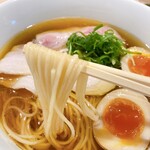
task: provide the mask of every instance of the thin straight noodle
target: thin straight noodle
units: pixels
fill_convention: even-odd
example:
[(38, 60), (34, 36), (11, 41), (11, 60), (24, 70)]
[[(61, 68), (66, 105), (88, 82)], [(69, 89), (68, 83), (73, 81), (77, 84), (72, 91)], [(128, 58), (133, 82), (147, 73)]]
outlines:
[(69, 139), (68, 141), (67, 139), (67, 143), (72, 140), (72, 139), (75, 135), (75, 131), (73, 126), (71, 122), (61, 113), (57, 107), (56, 105), (55, 108), (55, 109), (57, 113), (61, 118), (67, 125), (70, 129), (71, 133), (71, 135)]
[[(38, 72), (36, 70), (37, 64), (36, 66), (37, 62), (37, 59), (36, 58), (38, 53), (34, 53), (35, 57), (32, 57), (32, 52), (30, 51), (28, 51), (28, 63), (32, 64), (31, 65), (31, 68), (29, 68), (33, 71), (34, 71), (35, 78), (36, 77), (38, 77)], [(43, 119), (46, 120), (46, 118), (45, 114), (48, 114), (46, 112), (47, 110), (48, 109), (44, 107), (47, 106), (45, 102), (46, 101), (42, 101), (41, 103), (40, 99), (39, 99), (41, 107), (42, 107), (43, 113)], [(34, 82), (35, 86), (36, 88), (39, 83), (40, 84), (38, 81), (40, 80), (36, 81), (38, 82)], [(41, 92), (37, 89), (36, 90), (37, 90), (37, 93)], [(30, 62), (34, 61), (35, 63), (35, 64)], [(44, 95), (42, 94), (44, 91), (41, 93), (43, 96), (44, 98)]]
[[(84, 145), (87, 141), (88, 139), (83, 137), (86, 137), (84, 136), (82, 136), (83, 140), (80, 138), (80, 141), (77, 145), (76, 143), (76, 147), (73, 149), (82, 149), (80, 148), (84, 147)], [(80, 136), (78, 135), (77, 135), (80, 131), (79, 130), (80, 126), (79, 128), (80, 122), (78, 122), (77, 125), (78, 126), (76, 129), (76, 136)], [(75, 114), (77, 114), (79, 115), (75, 118), (80, 118), (80, 114), (78, 113), (76, 109), (73, 110), (77, 113)], [(83, 134), (84, 135), (84, 131), (85, 127), (83, 126), (81, 130), (83, 133), (80, 134), (82, 135)], [(77, 108), (77, 107), (78, 106), (74, 107)], [(79, 121), (79, 119), (76, 120)], [(72, 116), (71, 118), (73, 118)], [(79, 148), (78, 146), (79, 144)], [(75, 105), (75, 104), (74, 103), (74, 105)], [(72, 109), (73, 109), (73, 108), (72, 107)], [(81, 110), (80, 109), (80, 111), (81, 111)], [(86, 120), (86, 122), (87, 122), (87, 121)], [(85, 124), (85, 126), (86, 126), (86, 125)], [(77, 129), (78, 128), (78, 131)], [(87, 130), (88, 132), (88, 129)], [(81, 143), (81, 144), (80, 145), (80, 143)]]
[[(25, 122), (26, 121), (21, 121), (21, 126), (20, 124), (21, 128), (21, 132), (20, 130), (21, 135), (26, 133), (24, 131), (24, 130), (26, 126)], [(25, 120), (27, 118), (23, 119)]]
[[(51, 80), (51, 78), (47, 78), (47, 74), (50, 74), (51, 72), (51, 70), (45, 68), (51, 67), (50, 68), (53, 66), (53, 62), (49, 63), (49, 61), (48, 57), (44, 58), (47, 60), (45, 60), (46, 62), (44, 66), (43, 66), (46, 73), (44, 75), (43, 81), (43, 85), (46, 85), (48, 88), (44, 90), (44, 92), (50, 95), (52, 94), (50, 88), (52, 87), (51, 83), (52, 85)], [(45, 100), (47, 103), (48, 107), (49, 105), (49, 101), (46, 101), (46, 99)], [(52, 57), (52, 59), (53, 59), (53, 58)], [(49, 83), (50, 83), (50, 84), (49, 85)]]
[(95, 150), (97, 149), (96, 143), (93, 138), (93, 132), (90, 132), (90, 137), (91, 141), (90, 141), (93, 148)]
[(27, 145), (25, 146), (27, 150), (31, 150), (33, 149), (29, 146)]
[[(31, 116), (30, 118), (26, 118), (26, 124), (24, 130), (24, 134), (28, 135), (32, 135), (30, 131), (30, 124)], [(35, 134), (34, 136), (37, 138), (37, 136)], [(23, 129), (22, 128), (22, 130), (23, 130)]]
[[(77, 143), (75, 148), (76, 150), (81, 149), (82, 149), (84, 145), (82, 143), (86, 144), (84, 143), (86, 142), (85, 139), (86, 134), (84, 133), (86, 133), (85, 130), (84, 124), (84, 120), (80, 123), (79, 121), (80, 125), (79, 128), (80, 126), (79, 134), (80, 138), (78, 143)], [(79, 113), (79, 115), (80, 115), (80, 114)], [(83, 135), (84, 135), (84, 136), (83, 137)]]
[[(69, 117), (74, 115), (71, 107), (68, 107), (68, 113), (69, 115), (68, 116), (70, 121), (73, 122), (73, 117)], [(67, 102), (69, 105), (68, 101)], [(67, 113), (66, 112), (66, 114), (67, 114)]]
[[(55, 110), (53, 110), (55, 105), (56, 97), (55, 98), (56, 90), (57, 86), (56, 85), (58, 81), (59, 80), (55, 80), (55, 74), (56, 72), (53, 68), (51, 71), (51, 81), (56, 82), (53, 87), (53, 92), (50, 98), (48, 99), (50, 99), (49, 110), (48, 115), (49, 113), (47, 120), (45, 132), (45, 134), (48, 140), (51, 140), (49, 138), (53, 137), (53, 133), (54, 133), (54, 138), (56, 138), (56, 136), (57, 136), (53, 130), (54, 130), (52, 125), (53, 121), (52, 123), (53, 115)], [(53, 132), (50, 132), (49, 134), (50, 128)]]
[[(65, 78), (66, 79), (62, 81), (67, 83), (67, 85), (64, 87), (62, 86), (58, 99), (60, 99), (61, 96), (65, 94), (62, 93), (63, 89), (64, 91), (68, 91), (68, 93), (64, 95), (66, 95), (66, 97), (62, 99), (65, 99), (63, 100), (67, 99), (68, 96), (70, 92), (69, 88), (70, 90), (72, 86), (71, 82), (74, 82), (72, 81), (75, 77), (75, 75), (73, 75), (69, 78), (71, 79), (67, 82), (66, 81), (67, 78)], [(70, 72), (76, 72), (74, 71), (78, 69), (76, 69), (78, 65), (75, 65), (76, 59), (72, 59), (70, 63), (69, 61), (69, 67), (68, 65), (67, 70), (65, 76), (69, 77), (68, 76), (70, 75)], [(62, 104), (61, 102), (61, 105), (64, 104), (62, 107), (63, 109), (66, 102), (65, 100)], [(60, 105), (59, 102), (58, 105)], [(65, 85), (64, 83), (63, 85)], [(62, 113), (62, 110), (61, 111)]]
[[(96, 147), (95, 143), (94, 143), (94, 146), (92, 142), (93, 142), (93, 140), (94, 139), (93, 136), (91, 136), (92, 135), (92, 129), (91, 128), (89, 129), (89, 134), (88, 134), (88, 137), (89, 137), (90, 141), (88, 140), (87, 144), (89, 149), (93, 149), (93, 150), (96, 150), (95, 146)], [(89, 126), (92, 127), (92, 121), (90, 120), (88, 122), (89, 122)], [(92, 141), (92, 142), (91, 142)]]
[[(74, 132), (74, 128), (70, 122), (69, 123), (68, 119), (65, 118), (67, 117), (63, 117), (65, 116), (61, 114), (61, 113), (55, 105), (55, 109), (57, 113), (57, 115), (58, 113), (60, 117), (61, 115), (62, 120), (68, 125), (71, 131), (71, 137), (66, 141), (68, 142), (64, 142), (62, 143), (62, 142), (60, 143), (65, 145), (67, 144), (71, 141), (75, 134)], [(51, 138), (53, 138), (52, 136)], [(63, 118), (64, 118), (64, 119), (63, 120)], [(54, 141), (53, 140), (53, 142), (54, 142)]]
[[(83, 134), (86, 133), (84, 131), (85, 127), (84, 127), (83, 123), (80, 122), (81, 119), (78, 118), (81, 118), (81, 114), (82, 114), (84, 113), (82, 111), (79, 106), (70, 100), (68, 100), (68, 104), (69, 102), (72, 106), (76, 106), (74, 107), (72, 107), (72, 108), (77, 116), (75, 117), (79, 119), (76, 120), (77, 123), (75, 124), (77, 124), (76, 129), (76, 136), (79, 137), (79, 135), (80, 137), (79, 144), (78, 142), (74, 148), (74, 150), (83, 149), (81, 148), (85, 146), (84, 145), (87, 141), (88, 139), (87, 138), (85, 139), (84, 136), (85, 136), (87, 135)], [(82, 135), (85, 135), (83, 136), (82, 136), (81, 137), (79, 133), (81, 132), (81, 136)], [(81, 127), (82, 127), (80, 132), (79, 128), (80, 130), (80, 126)], [(72, 117), (70, 118), (75, 118), (73, 117)], [(82, 113), (80, 114), (81, 111)], [(86, 125), (88, 125), (87, 123)]]
[[(71, 67), (69, 64), (70, 68), (68, 69), (73, 68), (75, 67), (71, 65)], [(69, 81), (73, 80), (72, 79), (71, 77)], [(68, 82), (68, 85), (70, 85), (70, 82)], [(64, 90), (68, 91), (68, 89), (67, 89)], [(69, 95), (69, 91), (68, 94), (65, 95)], [(65, 99), (68, 97), (64, 98)], [(67, 88), (67, 86), (65, 87)], [(73, 74), (74, 74), (74, 73), (73, 72)], [(68, 76), (67, 75), (67, 77), (68, 77)], [(70, 87), (69, 88), (70, 90)], [(63, 89), (63, 88), (62, 87), (62, 89)], [(61, 94), (60, 93), (60, 95), (61, 95)], [(65, 104), (65, 103), (64, 102), (64, 104)], [(73, 136), (74, 136), (74, 135), (73, 134)]]
[[(37, 84), (34, 86), (40, 85), (41, 90), (40, 88), (41, 92), (42, 90), (41, 94), (44, 98), (45, 99), (41, 101), (41, 99), (39, 99), (40, 101), (41, 106), (42, 104), (42, 108), (44, 119), (44, 123), (45, 129), (47, 129), (46, 126), (48, 124), (45, 123), (47, 119), (48, 107), (49, 105), (47, 103), (46, 99), (47, 99), (44, 95), (44, 94), (46, 91), (45, 92), (43, 84), (41, 84), (42, 82), (40, 77), (38, 81), (37, 79), (37, 82), (33, 81)], [(37, 71), (35, 70), (35, 73), (36, 76), (34, 77), (38, 78), (40, 75), (39, 71), (41, 70), (38, 70), (39, 68), (36, 66), (39, 66), (39, 62), (40, 62), (39, 59), (40, 59), (41, 61), (41, 57), (43, 57), (38, 54), (40, 53), (37, 53), (37, 57), (40, 58), (38, 59), (36, 59), (38, 64), (38, 65), (35, 65), (35, 67), (36, 70), (37, 69)], [(38, 94), (40, 91), (37, 89), (35, 90), (38, 90)], [(31, 57), (31, 59), (35, 58), (33, 57)], [(33, 54), (35, 55), (36, 55), (36, 53)], [(31, 56), (32, 54), (28, 55)], [(33, 65), (33, 63), (30, 64)], [(32, 69), (34, 69), (33, 66)], [(32, 62), (32, 60), (30, 61)], [(45, 134), (48, 132), (44, 131), (47, 132)]]
[[(76, 69), (79, 67), (82, 68), (83, 67), (81, 63), (79, 65), (78, 63), (76, 59), (78, 59), (74, 56), (71, 58), (73, 58), (69, 63), (68, 61), (69, 65), (67, 68), (67, 71), (65, 75), (65, 76), (69, 76), (72, 71), (72, 73), (73, 75), (70, 76), (70, 78), (69, 82), (67, 78), (65, 78), (64, 82), (67, 82), (67, 86), (66, 87), (63, 83), (64, 86), (62, 88), (59, 96), (61, 97), (62, 94), (63, 96), (63, 90), (65, 87), (65, 91), (69, 91), (67, 92), (69, 93), (71, 92), (67, 89), (71, 89), (72, 86), (71, 81), (72, 83), (75, 78), (76, 74), (79, 74), (80, 73), (80, 69)], [(68, 94), (66, 94), (66, 95), (70, 95)], [(66, 96), (65, 100), (67, 98)], [(75, 74), (73, 74), (74, 73), (75, 71)]]
[[(58, 64), (57, 68), (57, 72), (55, 78), (57, 79), (51, 80), (56, 82), (54, 83), (56, 87), (57, 88), (58, 88), (59, 80), (59, 78), (61, 74), (63, 66), (65, 63), (65, 56), (64, 54), (61, 58), (61, 63)], [(61, 123), (63, 121), (63, 120), (60, 122), (60, 118), (59, 120), (59, 124), (60, 123), (62, 124), (60, 125), (60, 129), (55, 128), (57, 129), (54, 129), (54, 131), (62, 132), (63, 124)], [(54, 95), (52, 94), (57, 95), (56, 91), (58, 90), (56, 89), (52, 91), (54, 91), (56, 92), (51, 94)], [(56, 117), (55, 119), (54, 117), (54, 121), (55, 123), (58, 122)], [(50, 107), (49, 110), (52, 110), (52, 107)], [(56, 127), (55, 124), (54, 127)], [(49, 113), (50, 115), (50, 112)]]
[[(19, 115), (15, 118), (17, 119), (13, 119), (11, 120), (12, 128), (14, 128), (14, 125), (18, 127), (19, 130), (20, 126), (20, 116)], [(10, 113), (12, 114), (8, 116), (11, 118), (15, 117), (14, 116), (14, 115), (13, 111), (9, 111), (9, 115)], [(6, 108), (8, 109), (4, 112), (7, 112), (5, 113), (6, 115), (8, 111), (7, 110), (9, 110), (9, 107)]]
[(44, 127), (43, 122), (42, 122), (38, 129), (35, 131), (39, 132), (43, 132), (42, 133), (44, 132), (40, 130), (44, 130)]
[[(72, 146), (77, 144), (75, 144), (75, 143), (78, 138), (80, 138), (79, 134), (80, 130), (80, 120), (79, 122), (80, 118), (79, 120), (80, 116), (80, 115), (77, 109), (73, 107), (72, 106), (71, 104), (70, 107), (68, 103), (67, 107), (68, 106), (67, 110), (68, 109), (70, 110), (67, 112), (66, 110), (66, 113), (67, 113), (69, 113), (65, 115), (71, 116), (70, 117), (71, 118), (72, 118), (75, 120), (73, 122), (76, 122), (76, 129), (75, 127), (76, 131), (76, 136), (75, 137), (67, 147), (66, 145), (66, 149), (70, 150), (71, 148), (72, 150)], [(72, 111), (72, 113), (70, 114), (70, 111)], [(71, 115), (71, 114), (74, 115), (72, 117)], [(78, 119), (76, 120), (75, 121), (76, 118)]]
[[(48, 108), (46, 108), (48, 105), (47, 106), (46, 101), (42, 101), (41, 103), (43, 112), (43, 115), (45, 119), (44, 119), (45, 121), (47, 117), (46, 114), (48, 113), (46, 113), (48, 110)], [(41, 94), (45, 92), (43, 85), (44, 84), (41, 85), (40, 83), (42, 82), (38, 81), (37, 80), (38, 84), (40, 84), (42, 89), (42, 93)], [(38, 74), (35, 70), (35, 74), (37, 78), (39, 74), (39, 72)], [(36, 65), (33, 67), (32, 66), (33, 70), (36, 66)], [(37, 56), (40, 58), (40, 55)], [(39, 63), (39, 61), (35, 62), (38, 63)], [(34, 59), (32, 57), (31, 57), (31, 59)], [(46, 99), (45, 97), (44, 99)], [(42, 105), (43, 103), (44, 105)], [(30, 57), (30, 54), (29, 55)], [(35, 53), (35, 55), (36, 55), (36, 54)], [(37, 59), (36, 58), (36, 60), (37, 60)], [(33, 65), (33, 64), (32, 63), (32, 65)], [(40, 80), (40, 79), (39, 78), (39, 80)], [(35, 84), (36, 84), (36, 83), (35, 82)], [(43, 96), (44, 98), (44, 95)], [(46, 125), (46, 124), (45, 123), (45, 125)], [(45, 128), (46, 128), (46, 127), (45, 126)], [(32, 60), (31, 60), (31, 61), (32, 61)], [(44, 103), (45, 103), (45, 104), (44, 104)]]
[[(79, 76), (78, 80), (77, 81), (76, 93), (78, 101), (84, 113), (93, 120), (94, 120), (94, 121), (98, 119), (98, 114), (95, 114), (96, 110), (96, 108), (94, 112), (92, 111), (94, 110), (89, 109), (89, 108), (86, 103), (85, 101), (86, 101), (85, 97), (83, 96), (85, 96), (85, 92), (87, 80), (88, 76), (85, 74), (81, 73)], [(83, 84), (80, 84), (81, 83)]]
[[(65, 120), (63, 120), (69, 127), (71, 127), (70, 129), (71, 129), (71, 135), (74, 136), (75, 134), (74, 134), (73, 126), (71, 124), (70, 125), (68, 124), (69, 122), (65, 122)], [(61, 112), (59, 110), (57, 110), (57, 113), (59, 117)], [(64, 102), (64, 105), (62, 106), (63, 109), (63, 106), (65, 106), (65, 102)], [(68, 91), (65, 88), (64, 91)], [(58, 122), (56, 118), (56, 122)], [(66, 98), (63, 98), (63, 99), (66, 99)], [(60, 110), (63, 111), (63, 110)], [(69, 83), (69, 82), (68, 82)], [(63, 89), (63, 88), (62, 89)], [(61, 95), (61, 94), (60, 94)], [(58, 104), (59, 105), (59, 104)], [(59, 112), (58, 112), (59, 111)], [(71, 126), (70, 126), (71, 125)], [(71, 126), (72, 126), (72, 127)]]
[(77, 109), (83, 116), (84, 114), (81, 108), (75, 103), (69, 99), (68, 100), (67, 102)]
[(41, 124), (38, 128), (38, 129), (34, 131), (35, 130), (32, 130), (29, 126), (29, 129), (30, 133), (36, 136), (42, 137), (41, 136), (44, 132), (43, 124)]
[[(40, 67), (42, 64), (45, 64), (43, 58), (44, 58), (42, 54), (41, 56), (40, 53), (37, 53), (37, 67), (36, 65), (37, 72), (37, 76), (36, 76), (38, 79), (38, 81), (36, 80), (40, 86), (40, 91), (41, 89), (42, 93), (46, 93), (45, 88), (43, 82), (45, 81), (46, 82), (44, 77), (43, 81), (42, 78), (44, 75), (44, 71), (42, 70), (43, 68), (42, 67), (44, 66)], [(47, 111), (48, 111), (48, 107), (49, 105), (48, 101), (46, 101), (47, 99), (48, 98), (44, 96), (45, 95), (47, 94), (43, 94), (43, 95), (44, 99), (43, 101), (45, 101), (44, 108), (41, 109)], [(46, 124), (45, 130), (47, 129), (47, 122), (46, 123), (45, 121), (47, 121), (48, 116), (47, 117), (48, 112), (47, 113), (43, 112), (43, 116), (44, 115), (46, 120), (44, 120), (45, 124), (44, 122), (45, 126)], [(48, 139), (47, 135), (47, 131), (45, 131), (45, 133), (45, 134)], [(33, 58), (32, 56), (31, 60)], [(36, 54), (35, 52), (34, 55)], [(39, 100), (41, 101), (40, 98)], [(42, 103), (44, 102), (40, 102)]]
[[(74, 147), (75, 144), (76, 146), (76, 143), (80, 137), (79, 135), (80, 129), (80, 123), (79, 119), (77, 119), (76, 122), (76, 129), (75, 127), (76, 131), (76, 135), (74, 139), (72, 141), (67, 147), (67, 149), (72, 149), (73, 148), (74, 150), (76, 149), (72, 147)], [(71, 108), (74, 114), (75, 113), (76, 114), (76, 118), (78, 118), (81, 116), (79, 115), (78, 115), (77, 111), (74, 111), (71, 105)], [(78, 144), (78, 143), (77, 142), (77, 144)]]
[[(72, 116), (72, 112), (70, 107), (69, 107), (67, 103), (64, 111), (65, 118), (66, 117), (73, 125), (73, 121), (71, 117), (69, 116)], [(67, 128), (69, 127), (66, 127), (64, 132), (63, 133), (62, 135), (61, 133), (61, 138), (64, 139), (68, 136), (71, 136), (70, 129)], [(75, 129), (74, 128), (74, 130), (75, 130)], [(76, 135), (76, 132), (75, 133)]]
[[(81, 128), (80, 126), (81, 130), (80, 128), (81, 135), (85, 135), (83, 136), (81, 136), (79, 141), (75, 148), (75, 150), (82, 149), (84, 144), (86, 143), (86, 138), (85, 140), (86, 135), (85, 132), (86, 134), (85, 130), (84, 123), (83, 121), (81, 124)], [(85, 120), (84, 119), (84, 121), (85, 121)]]
[(88, 101), (87, 100), (86, 98), (85, 101), (86, 105), (91, 109), (89, 110), (92, 110), (94, 114), (95, 112), (96, 116), (98, 112), (97, 111), (93, 105)]
[(81, 147), (83, 147), (88, 140), (89, 135), (88, 137), (89, 133), (89, 128), (87, 127), (86, 129), (85, 125), (87, 125), (89, 122), (88, 123), (88, 118), (86, 117), (83, 119), (85, 120), (85, 124), (84, 125), (83, 123), (84, 130), (85, 128), (85, 133), (86, 133), (84, 137), (84, 141), (82, 142)]
[[(48, 110), (44, 107), (48, 105), (44, 105), (43, 112), (44, 110), (46, 111)], [(46, 119), (45, 115), (44, 116)], [(36, 76), (37, 76), (37, 75), (36, 74)], [(43, 104), (43, 103), (42, 102), (42, 104)]]
[[(20, 138), (21, 135), (14, 132), (8, 127), (5, 119), (5, 114), (6, 106), (8, 106), (4, 104), (3, 110), (4, 109), (2, 113), (2, 121), (3, 125), (5, 128), (5, 129), (9, 134), (9, 136), (11, 136), (18, 141), (24, 144), (33, 145), (37, 144), (38, 143), (43, 141), (41, 140), (37, 140), (36, 138), (36, 141), (31, 141)], [(6, 104), (8, 104), (7, 101)]]
[[(87, 149), (87, 147), (88, 147), (89, 150), (93, 149), (94, 150), (98, 149), (97, 148), (96, 144), (93, 138), (92, 130), (91, 128), (88, 135), (90, 135), (88, 137), (90, 138), (87, 140), (87, 144), (85, 144), (89, 146), (86, 147), (87, 146), (82, 147), (85, 149)], [(84, 114), (80, 107), (75, 103), (69, 99), (68, 100), (68, 104), (72, 105), (74, 107), (72, 108), (76, 108), (84, 117)], [(87, 119), (86, 124), (86, 128), (88, 126), (92, 127), (92, 121), (87, 118), (86, 121)], [(73, 96), (72, 94), (73, 98), (75, 98), (73, 93), (72, 92)], [(91, 97), (89, 100), (91, 101)], [(77, 123), (78, 125), (81, 123)], [(96, 106), (96, 104), (93, 105)], [(79, 118), (79, 117), (80, 116), (76, 117)], [(79, 132), (75, 133), (77, 134)], [(98, 101), (97, 98), (96, 100)], [(77, 129), (75, 130), (77, 131)], [(92, 99), (93, 101), (93, 98)], [(95, 99), (94, 100), (95, 102)]]
[[(24, 129), (21, 130), (24, 130), (24, 134), (27, 135), (32, 135), (29, 130), (30, 126), (29, 124), (31, 119), (30, 118), (26, 118), (26, 123), (25, 121), (26, 124)], [(37, 138), (38, 137), (34, 135), (33, 139)], [(23, 138), (25, 138), (24, 136)]]
[[(67, 124), (70, 129), (71, 133), (73, 132), (73, 135), (70, 136), (68, 140), (67, 138), (67, 141), (58, 141), (60, 142), (56, 141), (56, 138), (55, 140), (53, 136), (50, 138), (54, 141), (53, 142), (57, 144), (57, 143), (61, 143), (61, 145), (66, 145), (70, 143), (75, 135), (74, 127), (73, 126), (69, 121), (64, 115), (60, 113), (61, 114), (59, 114), (61, 118), (66, 122), (64, 123), (68, 123)], [(56, 108), (55, 107), (55, 109), (56, 109)]]
[[(61, 113), (56, 110), (56, 105), (54, 106), (56, 113), (59, 115), (56, 117), (52, 117), (54, 118), (53, 121), (54, 119), (53, 124), (55, 122), (56, 123), (60, 123), (60, 118), (57, 117), (61, 115), (58, 114)], [(59, 131), (57, 132), (62, 132), (63, 126), (63, 124), (61, 124), (59, 130), (57, 127), (53, 130)], [(53, 94), (56, 95), (56, 92)], [(62, 121), (65, 121), (62, 119), (61, 117)], [(58, 81), (59, 83), (59, 80)], [(57, 84), (57, 86), (58, 86), (58, 85)], [(55, 91), (56, 91), (56, 90), (55, 89)], [(54, 127), (55, 127), (55, 126), (54, 125)]]
[[(37, 133), (37, 131), (36, 131), (36, 134), (33, 132), (33, 130), (31, 129), (30, 124), (31, 123), (31, 118), (27, 118), (27, 121), (26, 121), (26, 128), (25, 127), (26, 131), (25, 132), (26, 134), (29, 134), (29, 135), (34, 135), (35, 137), (39, 139), (41, 138), (44, 138), (41, 135), (43, 132), (41, 134), (39, 132)], [(34, 134), (33, 134), (34, 133)]]

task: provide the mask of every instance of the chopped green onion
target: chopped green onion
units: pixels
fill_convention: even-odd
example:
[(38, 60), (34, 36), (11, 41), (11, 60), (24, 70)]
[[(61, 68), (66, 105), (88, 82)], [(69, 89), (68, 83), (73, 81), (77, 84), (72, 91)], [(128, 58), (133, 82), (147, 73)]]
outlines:
[(111, 67), (120, 68), (121, 64), (120, 61), (123, 56), (127, 54), (127, 49), (125, 48), (124, 41), (116, 37), (113, 30), (108, 30), (102, 35), (98, 34), (100, 33), (95, 32), (104, 25), (99, 25), (94, 28), (92, 32), (87, 35), (81, 32), (74, 33), (69, 37), (67, 42), (68, 54), (72, 55), (77, 54), (78, 54), (79, 58), (85, 60), (100, 64), (106, 65)]

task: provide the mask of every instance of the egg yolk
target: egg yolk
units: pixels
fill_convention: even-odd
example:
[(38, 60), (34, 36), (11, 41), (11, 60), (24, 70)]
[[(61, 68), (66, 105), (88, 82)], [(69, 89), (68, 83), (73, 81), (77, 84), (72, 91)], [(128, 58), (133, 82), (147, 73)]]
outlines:
[(113, 100), (112, 100), (110, 104), (106, 107), (104, 112), (102, 116), (104, 125), (112, 134), (124, 139), (132, 139), (139, 135), (140, 135), (141, 132), (144, 126), (145, 121), (142, 110), (141, 110), (139, 106), (133, 102), (127, 99), (121, 98), (117, 98)]
[(133, 58), (133, 60), (131, 59), (128, 60), (128, 66), (131, 72), (132, 72), (143, 75), (148, 76), (150, 76), (150, 56), (146, 55), (134, 55)]

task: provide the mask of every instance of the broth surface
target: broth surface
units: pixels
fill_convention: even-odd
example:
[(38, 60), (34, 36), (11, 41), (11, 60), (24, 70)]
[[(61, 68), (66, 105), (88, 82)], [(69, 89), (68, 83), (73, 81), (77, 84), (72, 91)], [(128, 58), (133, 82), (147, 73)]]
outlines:
[[(147, 48), (145, 44), (129, 33), (119, 28), (109, 24), (100, 22), (101, 21), (92, 20), (84, 18), (63, 18), (59, 19), (53, 20), (43, 22), (38, 24), (32, 25), (28, 27), (24, 30), (16, 35), (7, 42), (0, 50), (0, 59), (4, 57), (13, 47), (20, 44), (24, 44), (28, 42), (33, 40), (37, 34), (47, 31), (58, 31), (62, 29), (66, 29), (70, 27), (76, 27), (95, 26), (101, 24), (108, 25), (117, 31), (125, 40), (128, 44), (127, 47), (136, 46), (146, 48)], [(29, 97), (33, 99), (33, 103), (37, 104), (36, 100), (36, 96), (35, 98), (31, 93), (24, 89), (18, 90), (14, 90), (4, 87), (13, 84), (13, 83), (19, 76), (12, 75), (0, 74), (0, 91), (1, 91), (0, 95), (2, 95), (2, 92), (6, 92), (8, 94), (8, 98), (15, 95), (20, 96), (26, 99), (27, 98)], [(98, 103), (101, 99), (103, 97), (99, 96), (92, 97), (88, 96), (87, 95), (87, 99), (96, 107)], [(34, 118), (31, 123), (31, 125), (34, 131), (38, 128), (38, 123), (37, 118)], [(90, 137), (91, 135), (93, 140), (94, 138), (92, 131), (92, 121), (88, 118), (89, 125), (88, 129), (89, 127)], [(3, 108), (3, 104), (5, 103), (4, 99), (0, 99), (1, 104), (0, 106), (0, 110), (4, 109)], [(14, 128), (15, 122), (13, 118), (11, 123), (10, 128)], [(72, 119), (72, 121), (76, 126), (76, 122), (79, 121), (78, 118)], [(95, 142), (98, 150), (103, 149), (96, 143), (95, 139), (93, 142)], [(67, 108), (67, 105), (66, 107), (66, 115), (67, 115), (71, 108)], [(71, 96), (73, 100), (73, 102), (75, 98), (73, 93), (70, 93), (74, 96)], [(20, 105), (24, 105), (20, 107), (25, 107), (24, 104), (17, 104)], [(19, 129), (18, 125), (14, 130), (15, 130)], [(9, 112), (10, 114), (12, 113), (17, 114), (16, 112)], [(41, 114), (41, 110), (39, 108), (39, 114)], [(10, 118), (8, 115), (7, 117), (8, 121)], [(19, 144), (20, 148), (23, 145)], [(80, 116), (80, 119), (82, 119), (82, 116)], [(17, 131), (18, 133), (22, 131)], [(62, 136), (60, 135), (61, 136), (57, 138), (59, 138)], [(49, 148), (53, 149), (52, 147)], [(81, 138), (77, 139), (80, 140), (80, 139)], [(75, 145), (77, 141), (76, 140)], [(23, 94), (24, 96), (21, 95)], [(0, 113), (1, 115), (1, 110)], [(70, 117), (69, 115), (68, 118)]]
[(13, 46), (26, 43), (33, 40), (37, 34), (47, 31), (55, 31), (71, 27), (80, 27), (91, 26), (95, 26), (101, 24), (108, 25), (116, 30), (127, 42), (129, 47), (133, 46), (137, 46), (149, 49), (148, 48), (145, 43), (143, 43), (134, 36), (126, 31), (125, 31), (118, 27), (105, 23), (95, 20), (84, 18), (59, 18), (61, 19), (50, 20), (46, 21), (33, 25), (28, 26), (28, 27), (16, 35), (7, 42), (0, 50), (0, 58), (2, 58), (7, 52), (11, 50)]

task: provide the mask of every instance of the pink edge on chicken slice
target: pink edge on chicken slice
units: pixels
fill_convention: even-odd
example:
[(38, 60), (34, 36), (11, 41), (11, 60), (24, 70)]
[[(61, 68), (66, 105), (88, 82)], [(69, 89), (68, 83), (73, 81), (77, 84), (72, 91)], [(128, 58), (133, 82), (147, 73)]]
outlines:
[[(35, 43), (37, 43), (45, 46), (52, 49), (59, 50), (66, 47), (66, 43), (70, 35), (75, 32), (81, 32), (85, 34), (86, 35), (87, 35), (92, 32), (95, 27), (96, 26), (87, 26), (89, 27), (76, 28), (72, 28), (65, 30), (61, 30), (56, 32), (52, 31), (48, 31), (37, 35), (36, 38)], [(121, 36), (118, 34), (119, 33), (110, 27), (108, 26), (104, 26), (100, 28), (96, 31), (96, 32), (100, 34), (101, 35), (102, 35), (108, 30), (113, 30), (116, 37), (117, 37), (122, 40)]]

